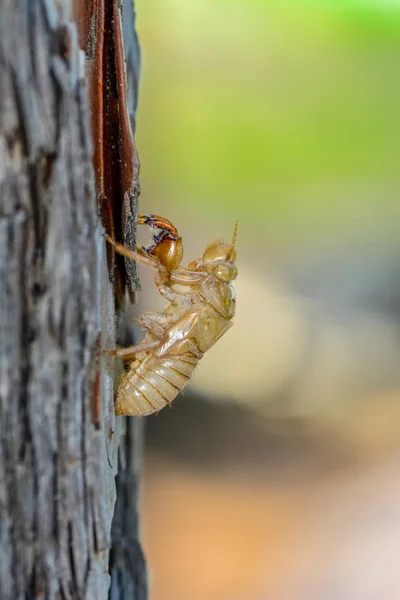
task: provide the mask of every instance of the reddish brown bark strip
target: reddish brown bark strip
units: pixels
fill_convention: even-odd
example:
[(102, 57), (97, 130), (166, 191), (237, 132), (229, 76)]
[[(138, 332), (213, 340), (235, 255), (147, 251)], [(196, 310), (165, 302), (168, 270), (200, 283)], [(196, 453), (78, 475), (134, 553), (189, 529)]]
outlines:
[[(105, 231), (115, 239), (134, 249), (136, 244), (136, 221), (139, 190), (139, 160), (134, 142), (132, 128), (127, 103), (127, 82), (122, 25), (121, 0), (75, 0), (75, 13), (78, 25), (80, 43), (86, 54), (88, 80), (90, 95), (92, 130), (94, 145), (94, 164), (100, 214)], [(122, 305), (126, 285), (132, 300), (134, 291), (139, 289), (137, 266), (115, 255), (113, 247), (107, 247), (110, 278), (114, 281), (118, 306)]]

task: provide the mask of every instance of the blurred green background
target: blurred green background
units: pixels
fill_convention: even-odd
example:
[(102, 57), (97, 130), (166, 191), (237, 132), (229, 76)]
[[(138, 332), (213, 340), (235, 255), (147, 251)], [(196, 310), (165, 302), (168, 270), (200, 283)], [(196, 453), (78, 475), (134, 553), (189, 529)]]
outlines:
[[(397, 557), (400, 490), (398, 467), (400, 420), (400, 275), (399, 209), (400, 173), (400, 1), (390, 0), (136, 0), (137, 26), (142, 52), (142, 73), (137, 120), (137, 141), (141, 162), (141, 211), (161, 214), (175, 223), (183, 236), (186, 261), (197, 257), (212, 239), (231, 236), (234, 221), (239, 218), (237, 306), (235, 325), (203, 359), (184, 397), (175, 400), (173, 408), (147, 420), (147, 458), (143, 502), (145, 546), (153, 578), (153, 600), (398, 600), (400, 592)], [(162, 306), (149, 273), (142, 272), (143, 288), (136, 311)]]
[(142, 204), (167, 213), (173, 218), (195, 219), (218, 221), (218, 227), (228, 234), (235, 219), (240, 218), (240, 225), (258, 243), (258, 234), (279, 251), (298, 252), (298, 246), (328, 237), (361, 235), (380, 228), (388, 235), (396, 235), (398, 215), (400, 79), (398, 75), (400, 52), (400, 9), (394, 1), (220, 0), (211, 1), (189, 0), (140, 1), (136, 2), (143, 60), (137, 135), (141, 158)]
[[(269, 407), (275, 404), (297, 414), (324, 413), (343, 408), (346, 417), (354, 399), (397, 384), (400, 301), (399, 205), (400, 95), (400, 4), (386, 1), (194, 0), (137, 1), (137, 21), (143, 56), (137, 135), (141, 164), (141, 211), (161, 214), (174, 221), (184, 238), (185, 261), (199, 256), (207, 243), (216, 238), (230, 239), (233, 223), (239, 217), (236, 327), (210, 352), (215, 359), (204, 360), (194, 378), (194, 385), (209, 396)], [(149, 278), (141, 298), (141, 309), (159, 302)]]

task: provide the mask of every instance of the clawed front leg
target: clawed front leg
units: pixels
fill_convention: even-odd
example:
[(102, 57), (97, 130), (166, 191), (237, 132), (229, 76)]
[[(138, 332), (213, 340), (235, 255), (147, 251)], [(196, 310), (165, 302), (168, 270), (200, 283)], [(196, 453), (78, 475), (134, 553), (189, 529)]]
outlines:
[(138, 214), (137, 225), (145, 224), (152, 228), (159, 229), (164, 232), (164, 234), (168, 233), (172, 238), (177, 239), (180, 237), (178, 231), (174, 225), (170, 221), (165, 218), (158, 215), (150, 214)]
[(157, 215), (149, 214), (139, 214), (137, 224), (145, 224), (154, 229), (160, 229), (159, 233), (153, 236), (152, 245), (143, 248), (144, 252), (149, 256), (153, 258), (170, 273), (179, 266), (183, 255), (183, 249), (182, 240), (177, 229), (173, 226), (171, 222), (164, 218)]
[[(181, 267), (177, 267), (175, 263), (179, 264), (182, 250), (178, 249), (173, 250), (173, 245), (177, 240), (156, 240), (154, 247), (150, 248), (145, 248), (138, 245), (136, 251), (127, 248), (122, 244), (114, 240), (107, 234), (104, 236), (108, 243), (112, 245), (117, 253), (130, 259), (142, 264), (158, 270), (158, 281), (164, 283), (167, 281), (189, 287), (198, 285), (208, 274), (189, 270)], [(168, 256), (172, 249), (172, 256)]]

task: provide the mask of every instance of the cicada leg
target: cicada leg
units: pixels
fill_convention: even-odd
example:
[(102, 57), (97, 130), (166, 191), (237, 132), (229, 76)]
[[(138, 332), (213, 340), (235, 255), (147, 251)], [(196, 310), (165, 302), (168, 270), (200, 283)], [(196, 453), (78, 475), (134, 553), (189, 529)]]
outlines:
[(115, 349), (116, 350), (109, 350), (105, 349), (103, 350), (104, 354), (121, 358), (127, 358), (132, 357), (139, 353), (160, 346), (160, 340), (144, 340), (144, 341), (134, 345), (128, 347)]
[(137, 319), (142, 328), (146, 330), (155, 339), (153, 340), (145, 339), (141, 342), (132, 346), (124, 348), (118, 348), (114, 350), (104, 350), (104, 353), (108, 355), (127, 358), (135, 356), (137, 353), (155, 348), (160, 345), (165, 338), (165, 333), (170, 324), (168, 317), (163, 314), (156, 311), (146, 311)]
[(170, 236), (176, 238), (180, 237), (178, 231), (174, 225), (168, 220), (164, 218), (157, 215), (151, 214), (139, 214), (138, 217), (137, 224), (145, 224), (153, 228), (159, 229), (170, 234)]
[(195, 286), (199, 284), (209, 273), (205, 272), (193, 271), (179, 267), (173, 271), (170, 275), (170, 282), (186, 286)]
[(193, 354), (196, 358), (200, 359), (204, 354), (199, 348), (195, 341), (191, 339), (186, 339), (178, 342), (172, 347), (168, 350), (168, 356), (180, 356), (189, 353)]
[(155, 311), (146, 311), (139, 316), (138, 321), (141, 327), (147, 331), (156, 338), (161, 340), (165, 335), (165, 333), (171, 323), (167, 316), (162, 313)]
[(175, 268), (171, 271), (156, 257), (148, 254), (148, 248), (138, 246), (136, 251), (127, 248), (122, 244), (115, 241), (110, 236), (106, 234), (105, 239), (114, 247), (115, 251), (121, 255), (136, 261), (159, 271), (156, 277), (156, 284), (160, 292), (167, 300), (172, 301), (177, 300), (186, 294), (174, 292), (165, 282), (168, 280), (174, 283), (189, 287), (198, 285), (205, 276), (209, 275), (206, 273), (192, 271), (181, 267)]
[(104, 239), (113, 246), (117, 253), (133, 260), (144, 265), (157, 269), (159, 268), (159, 265), (155, 259), (151, 257), (144, 253), (144, 249), (139, 246), (136, 251), (127, 248), (122, 244), (115, 241), (110, 236), (106, 234)]
[(155, 259), (159, 263), (164, 266), (169, 273), (178, 267), (182, 259), (183, 253), (183, 249), (182, 240), (177, 229), (171, 222), (164, 218), (157, 215), (149, 214), (139, 214), (137, 223), (141, 225), (145, 224), (154, 229), (161, 231), (153, 236), (153, 243), (149, 246), (143, 247), (143, 251), (150, 257)]

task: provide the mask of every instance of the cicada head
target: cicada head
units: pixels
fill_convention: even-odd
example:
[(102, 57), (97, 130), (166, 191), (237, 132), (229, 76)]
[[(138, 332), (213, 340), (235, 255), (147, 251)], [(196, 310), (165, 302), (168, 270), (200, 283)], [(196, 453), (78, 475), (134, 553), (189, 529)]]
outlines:
[(196, 270), (202, 270), (214, 275), (225, 282), (229, 282), (235, 279), (238, 272), (235, 263), (236, 257), (235, 246), (237, 234), (237, 230), (238, 222), (236, 222), (231, 243), (221, 241), (213, 242), (207, 246), (200, 261), (197, 261), (197, 265)]

